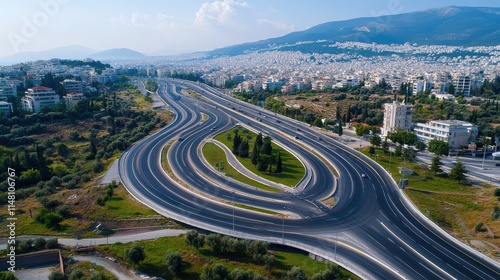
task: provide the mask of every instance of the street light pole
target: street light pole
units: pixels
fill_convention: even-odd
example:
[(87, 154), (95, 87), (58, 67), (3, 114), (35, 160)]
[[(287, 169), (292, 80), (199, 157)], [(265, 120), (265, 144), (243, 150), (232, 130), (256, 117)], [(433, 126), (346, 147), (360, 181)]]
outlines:
[(485, 158), (486, 148), (487, 146), (485, 142), (485, 138), (483, 138), (483, 158), (482, 165), (482, 169), (484, 169)]

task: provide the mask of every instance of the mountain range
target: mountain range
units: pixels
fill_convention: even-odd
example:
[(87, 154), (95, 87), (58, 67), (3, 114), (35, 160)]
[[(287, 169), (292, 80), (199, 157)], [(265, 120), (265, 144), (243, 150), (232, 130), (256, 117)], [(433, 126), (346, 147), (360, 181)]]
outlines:
[[(254, 52), (263, 52), (272, 50), (291, 51), (299, 51), (305, 53), (330, 53), (343, 52), (344, 50), (333, 48), (332, 44), (338, 42), (356, 42), (386, 44), (405, 44), (463, 46), (493, 46), (500, 45), (500, 8), (451, 6), (401, 14), (358, 18), (349, 20), (335, 21), (320, 24), (303, 31), (294, 32), (280, 37), (245, 43), (217, 49), (203, 53), (208, 58), (221, 56), (236, 55)], [(24, 52), (0, 58), (0, 65), (4, 65), (35, 60), (45, 60), (53, 58), (72, 59), (78, 59), (91, 58), (104, 61), (141, 59), (148, 56), (133, 50), (124, 48), (99, 51), (80, 46), (70, 46), (39, 52)]]
[(0, 58), (0, 65), (6, 65), (28, 61), (47, 60), (54, 58), (67, 59), (80, 59), (91, 58), (97, 60), (107, 61), (112, 60), (125, 60), (138, 59), (147, 57), (146, 55), (130, 49), (124, 48), (119, 48), (102, 51), (95, 50), (81, 46), (75, 45), (73, 46), (62, 47), (38, 52), (20, 52), (10, 56)]
[(328, 52), (327, 44), (337, 42), (349, 42), (347, 41), (384, 44), (404, 44), (466, 46), (491, 46), (500, 45), (500, 8), (462, 7), (451, 6), (447, 7), (394, 15), (358, 18), (349, 20), (328, 22), (313, 27), (303, 31), (294, 32), (281, 37), (273, 38), (231, 46), (213, 50), (209, 54), (213, 56), (230, 55), (235, 55), (252, 52), (260, 52), (270, 50), (294, 50), (306, 53), (317, 52)]

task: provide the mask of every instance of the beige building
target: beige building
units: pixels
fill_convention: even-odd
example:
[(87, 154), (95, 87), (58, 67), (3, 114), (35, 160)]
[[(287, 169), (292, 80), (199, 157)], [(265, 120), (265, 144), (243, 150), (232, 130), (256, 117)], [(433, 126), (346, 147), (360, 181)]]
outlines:
[(83, 93), (74, 92), (70, 92), (65, 96), (63, 96), (63, 98), (67, 107), (70, 108), (76, 105), (76, 103), (80, 101), (81, 100), (85, 100), (85, 97)]
[(385, 138), (389, 132), (396, 132), (398, 128), (404, 131), (410, 131), (412, 124), (412, 106), (395, 101), (392, 103), (386, 103), (385, 106), (382, 134)]

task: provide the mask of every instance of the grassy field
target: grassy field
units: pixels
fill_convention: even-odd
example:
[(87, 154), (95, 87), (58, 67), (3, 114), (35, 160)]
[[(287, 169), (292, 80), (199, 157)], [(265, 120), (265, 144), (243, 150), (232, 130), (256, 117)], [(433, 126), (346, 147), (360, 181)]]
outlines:
[[(209, 264), (221, 263), (228, 267), (230, 271), (237, 268), (251, 269), (271, 279), (280, 279), (285, 272), (289, 270), (294, 266), (299, 266), (309, 277), (315, 273), (325, 268), (325, 264), (309, 258), (307, 254), (301, 251), (276, 248), (270, 248), (271, 253), (275, 256), (275, 265), (271, 270), (267, 270), (262, 266), (257, 264), (252, 260), (246, 257), (239, 255), (231, 255), (224, 257), (217, 256), (207, 247), (200, 248), (198, 250), (191, 246), (187, 246), (183, 236), (177, 237), (167, 237), (149, 241), (142, 241), (138, 242), (145, 248), (146, 259), (138, 265), (138, 269), (148, 274), (162, 277), (166, 279), (198, 279), (204, 265)], [(178, 252), (182, 255), (184, 271), (182, 275), (176, 277), (167, 272), (165, 257), (168, 251)], [(116, 244), (112, 245), (103, 245), (98, 248), (106, 254), (112, 255), (118, 259), (123, 260), (124, 251), (132, 244)], [(343, 275), (349, 275), (349, 272), (343, 271)], [(351, 275), (351, 279), (359, 279), (352, 275)]]
[[(495, 247), (488, 245), (500, 246), (500, 223), (492, 219), (493, 208), (499, 205), (499, 201), (493, 194), (496, 187), (486, 184), (482, 184), (475, 182), (463, 182), (459, 183), (455, 180), (449, 179), (447, 174), (434, 175), (428, 168), (420, 163), (403, 162), (394, 156), (385, 155), (382, 150), (377, 150), (378, 158), (371, 157), (387, 169), (391, 160), (391, 173), (397, 182), (402, 177), (398, 172), (398, 165), (414, 170), (414, 175), (405, 175), (405, 179), (408, 179), (408, 186), (404, 191), (412, 201), (420, 210), (425, 215), (441, 227), (457, 238), (467, 243), (472, 240), (478, 240), (483, 241), (484, 246), (476, 249), (500, 258), (500, 251)], [(476, 225), (481, 222), (485, 224), (496, 238), (489, 237), (487, 232), (475, 232)], [(368, 155), (366, 148), (363, 152)]]
[[(249, 170), (262, 177), (274, 182), (293, 187), (305, 176), (305, 169), (301, 162), (296, 157), (273, 142), (272, 144), (273, 150), (273, 155), (277, 155), (280, 151), (283, 163), (283, 172), (279, 173), (259, 172), (251, 162), (251, 158), (244, 158), (238, 157), (238, 160)], [(227, 138), (227, 134), (231, 135), (231, 139), (234, 137), (234, 130), (238, 128), (242, 140), (248, 141), (250, 147), (249, 149), (251, 154), (257, 134), (254, 133), (238, 125), (237, 127), (221, 133), (214, 138), (223, 143), (231, 149), (233, 142)]]
[(212, 143), (206, 143), (203, 148), (203, 154), (206, 160), (213, 166), (217, 162), (225, 162), (224, 171), (225, 175), (239, 181), (244, 183), (250, 185), (257, 187), (263, 190), (275, 192), (281, 192), (281, 190), (265, 185), (259, 182), (253, 180), (245, 176), (235, 169), (229, 164), (227, 163), (227, 159), (224, 152), (221, 148), (216, 145)]

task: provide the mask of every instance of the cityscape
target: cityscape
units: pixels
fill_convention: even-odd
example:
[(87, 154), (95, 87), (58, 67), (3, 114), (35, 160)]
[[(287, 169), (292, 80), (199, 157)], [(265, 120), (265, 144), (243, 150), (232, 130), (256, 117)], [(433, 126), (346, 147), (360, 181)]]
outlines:
[[(57, 0), (40, 2), (23, 16), (21, 28), (10, 22), (5, 44), (0, 45), (0, 184), (3, 211), (0, 216), (1, 279), (498, 279), (500, 275), (500, 150), (500, 35), (500, 5), (491, 2), (452, 1), (436, 6), (429, 1), (385, 3), (362, 15), (341, 3), (331, 16), (319, 11), (315, 22), (307, 17), (296, 19), (283, 16), (306, 5), (293, 4), (281, 10), (252, 1), (218, 0), (181, 6), (172, 3), (168, 12), (157, 0), (129, 18), (130, 11), (140, 7), (126, 5), (117, 9), (105, 4), (95, 18), (103, 27), (92, 44), (74, 39), (57, 43), (51, 32), (65, 30), (57, 24), (75, 9), (90, 13), (82, 4)], [(163, 43), (147, 32), (161, 34), (170, 40)], [(115, 32), (115, 45), (106, 41), (106, 35)], [(127, 28), (135, 39), (121, 37)], [(50, 42), (38, 42), (45, 33)], [(196, 15), (189, 21), (188, 10)]]

